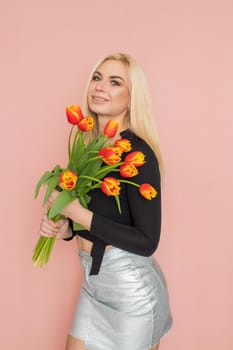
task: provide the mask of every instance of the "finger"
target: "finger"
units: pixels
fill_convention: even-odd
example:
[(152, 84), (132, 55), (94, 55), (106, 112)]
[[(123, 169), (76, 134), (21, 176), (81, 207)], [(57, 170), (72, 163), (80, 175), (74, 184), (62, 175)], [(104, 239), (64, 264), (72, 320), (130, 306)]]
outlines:
[(57, 225), (58, 222), (54, 222), (53, 220), (49, 219), (48, 220), (47, 214), (44, 214), (42, 219), (42, 223), (45, 223), (49, 225), (54, 228), (57, 228), (58, 227), (58, 223)]
[(54, 190), (50, 196), (48, 200), (48, 203), (53, 204), (57, 197), (58, 197), (59, 193), (58, 191)]
[(54, 229), (49, 226), (43, 225), (40, 228), (40, 230), (41, 234), (50, 236), (54, 236), (54, 235), (58, 234), (59, 230), (58, 229)]
[(57, 234), (56, 233), (58, 232), (59, 228), (56, 223), (44, 220), (43, 220), (41, 224), (41, 229), (44, 231), (42, 232), (53, 233)]
[(64, 226), (64, 225), (68, 225), (69, 223), (67, 219), (62, 219), (60, 220), (59, 220), (55, 223), (57, 223), (57, 227), (60, 228)]

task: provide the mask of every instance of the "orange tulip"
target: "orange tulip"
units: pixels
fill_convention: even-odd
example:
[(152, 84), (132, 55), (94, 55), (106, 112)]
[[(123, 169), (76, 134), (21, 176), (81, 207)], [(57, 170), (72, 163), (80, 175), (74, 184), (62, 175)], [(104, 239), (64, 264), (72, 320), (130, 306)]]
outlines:
[(75, 188), (78, 177), (77, 177), (76, 173), (70, 170), (67, 170), (60, 175), (60, 179), (59, 184), (63, 189), (68, 190), (73, 190)]
[(105, 177), (101, 185), (101, 189), (106, 195), (111, 196), (118, 196), (120, 192), (120, 182), (115, 178), (109, 177)]
[(132, 152), (126, 155), (125, 159), (123, 160), (126, 162), (132, 164), (137, 167), (142, 166), (145, 162), (145, 156), (142, 152), (138, 151), (133, 151), (135, 152)]
[(99, 154), (102, 158), (103, 162), (104, 162), (109, 165), (114, 165), (120, 162), (121, 160), (122, 151), (121, 148), (117, 147), (105, 147), (99, 151)]
[(151, 200), (151, 199), (156, 197), (158, 193), (155, 189), (154, 187), (147, 183), (145, 183), (140, 185), (139, 190), (140, 193), (145, 199), (150, 200)]
[(127, 163), (123, 163), (120, 167), (120, 173), (122, 177), (129, 178), (136, 176), (138, 174), (138, 170), (137, 169), (133, 164)]
[(109, 120), (105, 125), (104, 130), (104, 134), (109, 138), (111, 138), (115, 136), (118, 129), (119, 123), (114, 120)]
[(121, 139), (116, 140), (114, 144), (115, 147), (119, 147), (121, 148), (123, 152), (129, 152), (132, 148), (130, 141), (126, 139), (121, 138)]
[(84, 132), (92, 130), (94, 126), (94, 118), (92, 117), (84, 117), (78, 124), (78, 128), (82, 131)]
[(66, 108), (66, 115), (69, 123), (70, 123), (74, 125), (78, 124), (84, 117), (82, 112), (80, 106), (76, 105), (72, 105), (67, 107)]

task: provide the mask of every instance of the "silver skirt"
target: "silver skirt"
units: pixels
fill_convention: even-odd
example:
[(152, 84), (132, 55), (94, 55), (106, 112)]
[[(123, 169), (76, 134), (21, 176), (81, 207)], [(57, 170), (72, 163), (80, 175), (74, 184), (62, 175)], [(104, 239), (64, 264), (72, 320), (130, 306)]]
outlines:
[(82, 286), (78, 303), (70, 333), (73, 337), (81, 339), (85, 342), (85, 347), (89, 350), (147, 350), (153, 345), (159, 342), (161, 337), (167, 333), (172, 325), (172, 318), (169, 305), (169, 300), (166, 282), (160, 267), (153, 256), (148, 257), (144, 257), (116, 248), (105, 251), (100, 270), (98, 275), (89, 275), (92, 261), (92, 258), (88, 252), (84, 251), (79, 251), (79, 256), (84, 271)]

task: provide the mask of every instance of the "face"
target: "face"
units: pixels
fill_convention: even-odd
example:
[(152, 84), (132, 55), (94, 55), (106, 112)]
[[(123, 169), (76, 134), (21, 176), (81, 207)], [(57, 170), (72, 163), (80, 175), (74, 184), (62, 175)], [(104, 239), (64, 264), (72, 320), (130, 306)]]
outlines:
[(90, 110), (98, 115), (98, 117), (109, 117), (113, 119), (119, 120), (124, 118), (129, 110), (130, 102), (129, 85), (129, 81), (127, 69), (126, 65), (119, 61), (113, 60), (107, 60), (97, 68), (92, 77), (88, 90), (88, 103)]

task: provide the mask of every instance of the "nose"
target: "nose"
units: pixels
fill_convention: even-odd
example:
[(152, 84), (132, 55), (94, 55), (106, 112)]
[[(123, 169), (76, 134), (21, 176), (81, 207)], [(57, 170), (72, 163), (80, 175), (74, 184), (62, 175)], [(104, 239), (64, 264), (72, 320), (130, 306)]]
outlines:
[(105, 81), (103, 80), (98, 80), (96, 83), (95, 87), (97, 91), (104, 91), (106, 87)]

